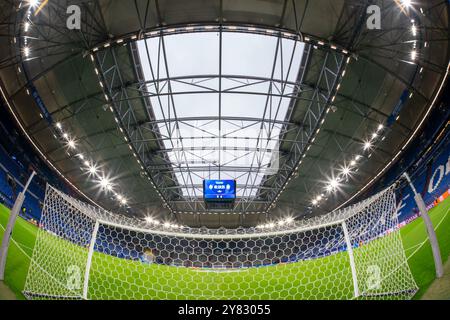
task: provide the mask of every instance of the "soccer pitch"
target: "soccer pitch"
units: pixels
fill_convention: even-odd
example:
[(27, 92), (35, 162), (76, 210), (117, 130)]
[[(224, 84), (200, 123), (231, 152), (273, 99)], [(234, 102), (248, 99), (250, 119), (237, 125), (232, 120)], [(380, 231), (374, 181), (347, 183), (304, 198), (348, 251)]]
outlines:
[[(95, 253), (93, 257), (93, 265), (101, 266), (91, 270), (89, 299), (197, 299), (206, 298), (250, 299), (256, 296), (261, 299), (329, 299), (352, 299), (351, 293), (340, 289), (351, 287), (351, 272), (347, 262), (348, 256), (344, 254), (338, 254), (318, 259), (274, 266), (228, 271), (209, 271), (159, 265), (148, 265), (138, 262)], [(435, 278), (432, 254), (423, 222), (419, 219), (400, 230), (408, 262), (414, 277), (420, 289), (414, 298), (420, 298)], [(20, 299), (25, 298), (22, 294), (33, 248), (37, 233), (36, 227), (19, 218), (14, 231), (6, 268), (6, 283)], [(446, 260), (450, 252), (450, 235), (448, 231), (450, 226), (450, 199), (448, 199), (430, 212), (440, 244), (442, 256)], [(0, 209), (1, 237), (7, 221), (9, 210), (1, 205)], [(64, 241), (54, 238), (49, 235), (49, 241)], [(134, 279), (139, 279), (140, 285), (136, 285)], [(294, 292), (289, 292), (289, 288), (296, 288)], [(73, 245), (65, 243), (62, 248)], [(56, 277), (64, 278), (62, 273)], [(86, 250), (79, 247), (75, 250)], [(159, 279), (155, 285), (154, 279)], [(57, 259), (59, 255), (53, 255)], [(148, 288), (142, 285), (148, 284)]]

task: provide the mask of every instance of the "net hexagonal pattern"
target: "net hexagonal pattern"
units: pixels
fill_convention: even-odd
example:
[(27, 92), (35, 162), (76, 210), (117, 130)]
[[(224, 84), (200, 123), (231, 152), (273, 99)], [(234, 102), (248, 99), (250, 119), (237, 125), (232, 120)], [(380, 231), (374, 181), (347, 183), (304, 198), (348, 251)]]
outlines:
[(280, 299), (408, 299), (416, 293), (417, 287), (407, 263), (399, 233), (394, 188), (390, 188), (351, 207), (319, 217), (295, 222), (289, 225), (276, 225), (269, 231), (255, 228), (230, 230), (220, 229), (209, 230), (152, 224), (140, 220), (114, 214), (86, 204), (70, 197), (48, 186), (41, 223), (24, 291), (27, 297), (35, 299)]

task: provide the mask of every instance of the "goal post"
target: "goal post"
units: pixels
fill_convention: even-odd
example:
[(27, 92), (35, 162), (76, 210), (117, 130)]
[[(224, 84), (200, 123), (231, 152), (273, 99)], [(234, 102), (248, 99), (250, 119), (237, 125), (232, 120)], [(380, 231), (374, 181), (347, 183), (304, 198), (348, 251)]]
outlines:
[(41, 221), (24, 289), (25, 296), (31, 299), (155, 299), (234, 299), (249, 300), (272, 299), (410, 299), (418, 289), (408, 265), (399, 232), (394, 187), (389, 188), (353, 206), (321, 216), (285, 224), (273, 224), (270, 228), (220, 229), (191, 228), (145, 221), (111, 213), (84, 203), (48, 186)]

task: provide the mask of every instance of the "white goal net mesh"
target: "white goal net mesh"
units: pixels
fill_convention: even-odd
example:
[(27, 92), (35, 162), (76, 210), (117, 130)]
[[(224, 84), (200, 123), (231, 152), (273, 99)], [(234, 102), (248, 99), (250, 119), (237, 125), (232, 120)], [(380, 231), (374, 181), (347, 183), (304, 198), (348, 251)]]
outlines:
[(394, 187), (390, 188), (351, 207), (322, 216), (294, 222), (288, 225), (275, 224), (269, 229), (199, 229), (152, 223), (111, 213), (76, 200), (49, 186), (47, 190), (41, 223), (23, 293), (30, 299), (292, 299), (409, 299), (416, 293), (417, 287), (406, 260), (398, 226)]

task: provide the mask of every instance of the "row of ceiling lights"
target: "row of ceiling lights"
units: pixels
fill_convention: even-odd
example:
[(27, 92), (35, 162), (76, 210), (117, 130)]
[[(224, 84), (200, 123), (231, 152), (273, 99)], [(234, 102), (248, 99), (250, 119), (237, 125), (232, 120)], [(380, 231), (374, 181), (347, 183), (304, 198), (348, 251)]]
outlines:
[(120, 205), (127, 207), (128, 202), (127, 198), (123, 195), (115, 191), (116, 186), (113, 184), (108, 176), (92, 159), (88, 159), (88, 157), (80, 151), (75, 138), (66, 131), (68, 130), (64, 130), (61, 123), (57, 122), (55, 125), (66, 146), (68, 149), (68, 155), (71, 156), (71, 152), (74, 152), (82, 165), (82, 169), (89, 174), (89, 175), (94, 181), (97, 184), (101, 187), (101, 189), (112, 194), (117, 201), (118, 201)]
[[(358, 153), (350, 162), (350, 164), (342, 166), (337, 177), (329, 179), (325, 187), (326, 194), (322, 193), (313, 198), (311, 202), (313, 206), (319, 206), (323, 201), (327, 199), (326, 193), (330, 194), (341, 186), (341, 182), (345, 180), (353, 173), (357, 172), (359, 170), (356, 168), (358, 161), (363, 157)], [(373, 148), (376, 141), (380, 136), (381, 131), (385, 128), (381, 123), (375, 131), (368, 140), (365, 141), (362, 148), (364, 152), (370, 152)], [(416, 38), (418, 33), (418, 29), (415, 23), (415, 20), (411, 20), (411, 33), (414, 38), (412, 42), (413, 46), (411, 53), (411, 62), (415, 61), (418, 55), (417, 50), (417, 42)], [(412, 4), (410, 0), (402, 0), (400, 5), (404, 8), (411, 8)], [(377, 141), (384, 141), (385, 137), (384, 136)], [(421, 68), (419, 73), (423, 73), (423, 68)], [(420, 10), (423, 15), (424, 13), (422, 7)], [(411, 98), (413, 94), (412, 93), (408, 96)], [(396, 119), (398, 122), (399, 116)], [(371, 154), (367, 157), (370, 158)]]
[(286, 189), (288, 185), (291, 181), (297, 177), (300, 166), (302, 164), (307, 152), (309, 151), (312, 145), (315, 141), (323, 126), (325, 122), (326, 117), (330, 111), (339, 91), (341, 88), (342, 83), (347, 71), (348, 66), (351, 61), (351, 57), (348, 56), (344, 64), (343, 69), (336, 87), (335, 93), (331, 99), (331, 103), (326, 106), (325, 113), (317, 129), (314, 133), (312, 137), (311, 141), (309, 145), (306, 149), (299, 162), (289, 177), (285, 184), (267, 209), (266, 213), (269, 213), (270, 210), (275, 207), (275, 204)]
[[(324, 188), (324, 191), (311, 200), (311, 204), (314, 206), (319, 206), (322, 202), (326, 200), (328, 195), (337, 190), (338, 190), (341, 185), (342, 181), (344, 181), (353, 173), (359, 171), (356, 167), (363, 155), (357, 154), (353, 158), (348, 165), (342, 166), (337, 176), (328, 180)], [(362, 148), (364, 152), (369, 152), (373, 149), (375, 141), (384, 141), (385, 137), (384, 136), (380, 137), (380, 134), (384, 128), (383, 124), (379, 124), (377, 130), (371, 135), (369, 139), (365, 141)], [(298, 174), (298, 169), (302, 162), (301, 159), (299, 163), (285, 185), (275, 199), (269, 208), (270, 209), (274, 207), (276, 202), (286, 188), (288, 183)], [(414, 64), (418, 54), (417, 49), (417, 42), (415, 38), (413, 41), (413, 47), (411, 53), (411, 59)], [(418, 29), (415, 23), (415, 20), (411, 20), (411, 32), (414, 37), (417, 37)], [(411, 8), (412, 4), (410, 0), (401, 0), (401, 5), (405, 8)], [(264, 225), (265, 228), (276, 227), (278, 223), (273, 223)], [(313, 139), (311, 143), (313, 143), (320, 131), (320, 126)], [(335, 91), (338, 92), (341, 86), (341, 83), (339, 83)], [(341, 82), (346, 72), (344, 68), (340, 82)], [(311, 144), (307, 149), (302, 159), (306, 156), (306, 152), (310, 150)], [(421, 68), (419, 73), (423, 73), (423, 68)], [(334, 102), (336, 95), (332, 98), (332, 102)], [(423, 15), (424, 13), (422, 7), (420, 10)], [(350, 56), (347, 61), (347, 65), (350, 61)], [(320, 124), (323, 125), (325, 117)], [(371, 158), (371, 153), (369, 153), (368, 158)], [(330, 109), (328, 108), (326, 113), (328, 113)], [(412, 96), (412, 92), (409, 97), (410, 99)], [(396, 118), (396, 122), (399, 118), (399, 117)], [(427, 45), (425, 42), (425, 48)]]
[[(85, 172), (87, 172), (94, 182), (100, 186), (102, 190), (113, 195), (114, 198), (120, 205), (129, 209), (128, 200), (126, 196), (115, 191), (116, 187), (105, 172), (99, 168), (92, 159), (88, 159), (88, 157), (80, 151), (75, 138), (63, 129), (61, 122), (57, 122), (55, 125), (57, 130), (62, 138), (64, 143), (67, 147), (69, 156), (71, 151), (75, 152), (77, 157), (80, 161)], [(39, 4), (39, 1), (35, 0), (29, 0), (28, 2), (29, 8), (26, 15), (26, 20), (22, 27), (25, 34), (29, 32), (31, 28), (31, 17), (32, 9), (36, 8)], [(167, 222), (161, 222), (151, 217), (147, 217), (146, 222), (156, 226), (160, 225), (166, 228), (174, 229), (181, 228), (180, 226)], [(31, 53), (30, 47), (28, 45), (28, 38), (24, 36), (24, 46), (22, 52), (27, 59)], [(124, 134), (124, 138), (127, 143), (132, 151), (132, 147), (124, 133), (124, 130), (120, 126), (120, 131)], [(135, 152), (134, 155), (137, 160), (142, 169), (143, 167)], [(104, 85), (100, 79), (99, 84), (104, 90)], [(110, 100), (105, 92), (105, 96), (106, 102)], [(95, 68), (96, 74), (99, 76), (97, 68)], [(92, 54), (91, 59), (94, 63), (94, 58)], [(118, 124), (119, 122), (115, 116), (115, 120)], [(110, 105), (110, 109), (113, 113), (113, 109)], [(157, 189), (158, 194), (162, 197), (158, 190)], [(146, 174), (149, 180), (151, 180), (147, 174)], [(155, 186), (152, 181), (153, 188)], [(20, 67), (18, 72), (21, 72)], [(22, 3), (19, 6), (20, 9)], [(165, 203), (164, 198), (163, 201)]]
[[(336, 190), (342, 181), (352, 173), (362, 155), (356, 155), (349, 165), (342, 167), (339, 174), (336, 178), (330, 179), (324, 190), (329, 193)], [(88, 167), (90, 173), (96, 176), (101, 187), (112, 192), (123, 206), (127, 201), (125, 197), (113, 191), (110, 181), (101, 173), (97, 172), (95, 167), (92, 165)], [(29, 31), (30, 27), (31, 8), (36, 7), (40, 2), (36, 0), (29, 0), (30, 9), (27, 13), (27, 20), (24, 24), (24, 30), (26, 34)], [(364, 151), (370, 150), (373, 146), (374, 141), (378, 136), (379, 132), (384, 128), (381, 123), (377, 130), (368, 141), (364, 142)], [(145, 171), (147, 177), (158, 194), (161, 198), (165, 206), (172, 210), (156, 187), (151, 179)], [(25, 36), (23, 52), (26, 58), (30, 56), (30, 49), (28, 45), (28, 40)], [(322, 200), (326, 199), (323, 193), (312, 200), (312, 205), (318, 205)], [(411, 60), (415, 60), (417, 57), (416, 39), (413, 42), (413, 49), (411, 53)], [(120, 125), (120, 130), (124, 135), (124, 139), (129, 144), (130, 150), (134, 151), (132, 146), (125, 134), (120, 124), (119, 120), (115, 117), (116, 122)], [(417, 27), (414, 20), (411, 20), (411, 31), (414, 37), (417, 35)], [(75, 149), (75, 140), (67, 140), (68, 148)], [(402, 5), (408, 8), (412, 6), (411, 1), (402, 0)], [(280, 193), (279, 193), (270, 207), (271, 209), (287, 186), (285, 185)], [(294, 173), (288, 178), (288, 183), (297, 172), (302, 161), (301, 159)], [(324, 46), (327, 45), (321, 41), (316, 41), (315, 49), (317, 45)], [(135, 152), (133, 153), (138, 163), (143, 169), (143, 167)], [(130, 40), (137, 40), (137, 35), (131, 35)], [(304, 42), (312, 42), (308, 36), (304, 38)], [(328, 45), (334, 50), (339, 50), (335, 45)], [(115, 40), (117, 44), (124, 42), (124, 39)], [(321, 127), (319, 127), (315, 133), (316, 137), (320, 131)], [(104, 89), (104, 85), (100, 79), (99, 82), (100, 86)], [(255, 31), (255, 28), (249, 26), (249, 31)], [(345, 49), (341, 51), (347, 55), (349, 53)], [(110, 100), (105, 92), (105, 98), (108, 102)], [(105, 48), (110, 46), (109, 42), (104, 45)], [(205, 26), (204, 29), (211, 29), (211, 26)], [(347, 58), (346, 64), (350, 62), (350, 57)], [(341, 81), (345, 73), (345, 69), (343, 70)], [(94, 53), (99, 48), (93, 48)], [(336, 90), (338, 91), (340, 87), (340, 82)], [(336, 96), (334, 96), (331, 101), (334, 102)], [(91, 59), (94, 63), (94, 58), (92, 54)], [(325, 119), (322, 119), (321, 126), (322, 126)], [(110, 111), (115, 112), (111, 106)], [(85, 166), (89, 161), (84, 161)], [(185, 27), (188, 28), (193, 31), (192, 27)], [(97, 75), (99, 71), (95, 68)], [(152, 222), (156, 220), (149, 218)], [(326, 112), (329, 113), (329, 106)], [(232, 25), (227, 28), (233, 28)], [(167, 29), (168, 32), (173, 29)], [(424, 71), (422, 67), (421, 72)], [(173, 226), (177, 225), (167, 224)], [(287, 32), (285, 35), (288, 36)], [(310, 145), (307, 150), (311, 147)]]
[[(77, 156), (82, 163), (84, 168), (102, 189), (113, 194), (114, 198), (118, 201), (120, 205), (127, 207), (128, 200), (125, 196), (114, 191), (114, 186), (105, 173), (100, 170), (93, 160), (88, 159), (83, 153), (78, 153)], [(69, 150), (68, 154), (70, 155), (70, 151), (77, 151), (78, 147), (74, 138), (67, 131), (63, 130), (61, 122), (57, 122), (55, 126), (63, 139), (65, 144)], [(26, 15), (26, 20), (23, 26), (23, 30), (26, 34), (30, 31), (31, 25), (31, 17), (32, 9), (37, 7), (39, 5), (39, 1), (35, 0), (28, 0), (29, 8)], [(28, 46), (28, 38), (24, 36), (24, 47), (23, 52), (26, 58), (30, 56), (30, 50)], [(27, 92), (29, 95), (29, 91), (27, 88)]]
[(143, 164), (137, 154), (134, 146), (130, 138), (128, 138), (126, 129), (124, 127), (123, 123), (119, 120), (118, 115), (115, 111), (113, 107), (110, 103), (110, 98), (106, 89), (105, 85), (102, 80), (99, 70), (97, 67), (95, 58), (94, 54), (90, 54), (90, 59), (94, 65), (94, 69), (99, 81), (99, 86), (102, 88), (106, 102), (108, 103), (108, 107), (114, 117), (114, 119), (118, 126), (124, 140), (128, 146), (134, 157), (138, 165), (141, 169), (146, 178), (151, 184), (154, 189), (160, 198), (162, 202), (164, 207), (168, 208), (171, 213), (173, 213), (172, 208), (168, 204), (166, 200), (153, 181), (145, 169)]

